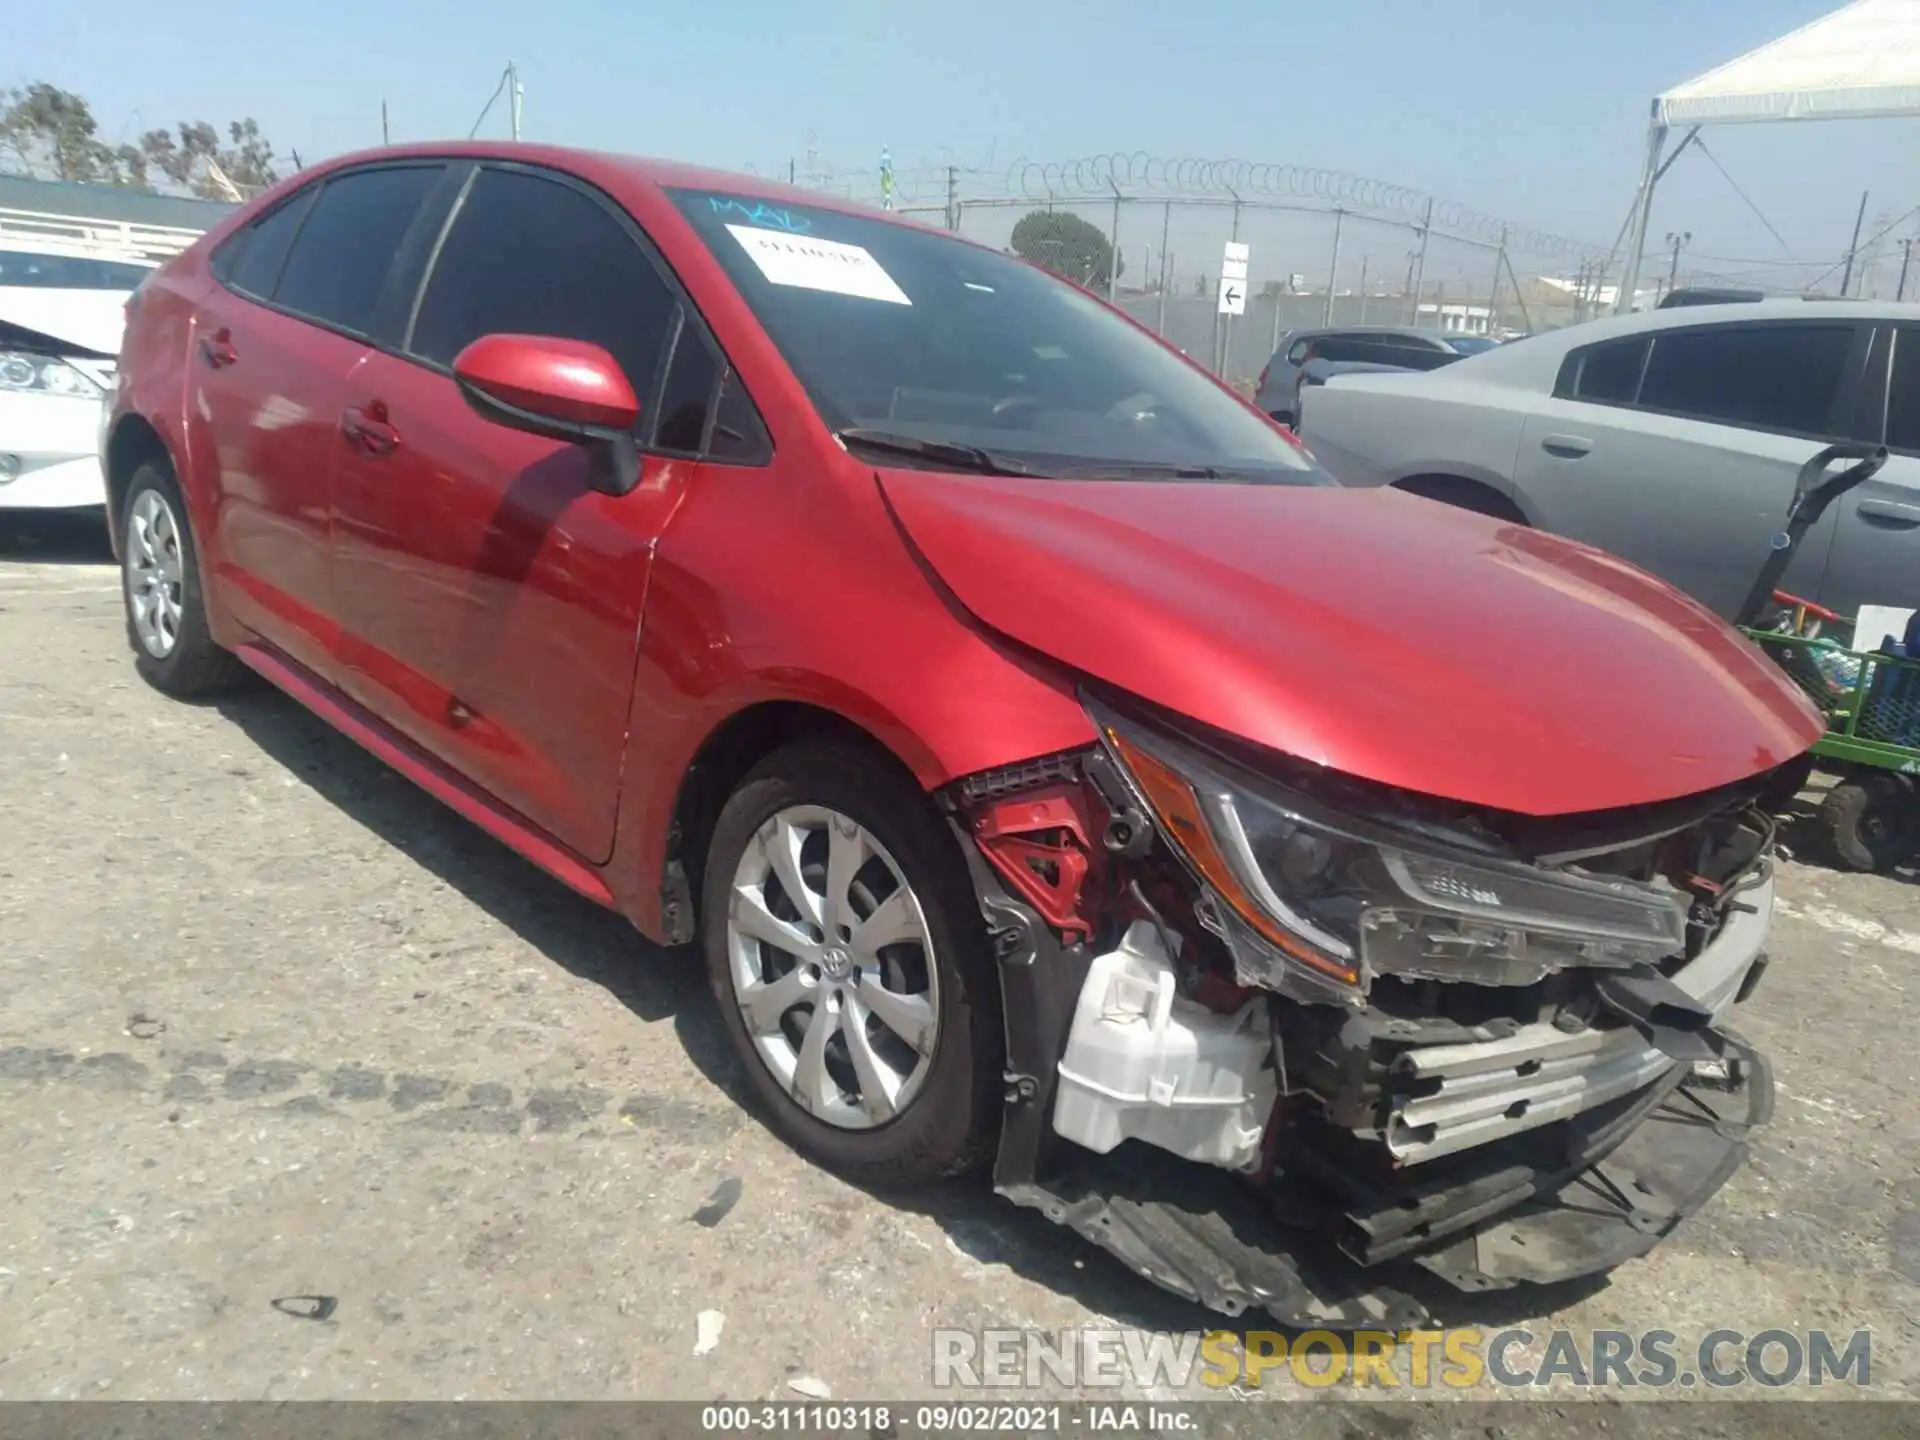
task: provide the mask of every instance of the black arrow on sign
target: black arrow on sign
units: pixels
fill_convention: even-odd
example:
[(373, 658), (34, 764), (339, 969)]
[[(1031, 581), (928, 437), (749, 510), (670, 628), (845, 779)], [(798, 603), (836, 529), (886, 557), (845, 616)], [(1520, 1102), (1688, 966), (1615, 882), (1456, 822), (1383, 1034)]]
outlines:
[(1225, 291), (1225, 298), (1228, 304), (1236, 304), (1239, 298), (1239, 293), (1234, 288), (1230, 287)]

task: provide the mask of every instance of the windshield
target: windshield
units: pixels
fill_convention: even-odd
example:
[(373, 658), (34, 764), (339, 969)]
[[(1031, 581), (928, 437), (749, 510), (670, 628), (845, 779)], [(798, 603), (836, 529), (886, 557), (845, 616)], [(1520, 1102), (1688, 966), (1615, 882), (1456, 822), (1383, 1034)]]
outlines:
[(1473, 355), (1495, 348), (1498, 342), (1490, 338), (1481, 336), (1454, 336), (1448, 338), (1446, 342), (1448, 346), (1461, 355)]
[(1078, 289), (1020, 261), (956, 239), (882, 219), (701, 191), (676, 190), (673, 196), (807, 390), (827, 425), (851, 444), (907, 441), (891, 453), (910, 457), (911, 442), (937, 442), (922, 461), (942, 464), (964, 446), (975, 458), (1038, 474), (1162, 474), (1174, 478), (1226, 475), (1294, 484), (1330, 484), (1326, 476), (1276, 429), (1175, 354)]
[(151, 273), (150, 268), (136, 263), (111, 261), (87, 257), (43, 254), (0, 250), (0, 287), (76, 289), (115, 291), (132, 291)]

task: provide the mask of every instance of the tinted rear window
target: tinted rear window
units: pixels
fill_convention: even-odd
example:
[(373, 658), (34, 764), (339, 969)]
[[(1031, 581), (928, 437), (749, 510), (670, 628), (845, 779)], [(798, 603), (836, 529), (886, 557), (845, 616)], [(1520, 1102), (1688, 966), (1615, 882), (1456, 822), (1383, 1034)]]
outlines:
[(1593, 346), (1578, 356), (1568, 392), (1572, 398), (1610, 404), (1631, 404), (1636, 397), (1647, 351), (1647, 339), (1641, 336)]
[(368, 334), (390, 265), (425, 198), (441, 173), (438, 167), (406, 167), (349, 173), (325, 184), (290, 252), (273, 295), (276, 304), (358, 335)]
[(271, 298), (286, 257), (315, 192), (308, 190), (265, 216), (235, 239), (238, 248), (229, 279), (234, 288), (256, 297)]

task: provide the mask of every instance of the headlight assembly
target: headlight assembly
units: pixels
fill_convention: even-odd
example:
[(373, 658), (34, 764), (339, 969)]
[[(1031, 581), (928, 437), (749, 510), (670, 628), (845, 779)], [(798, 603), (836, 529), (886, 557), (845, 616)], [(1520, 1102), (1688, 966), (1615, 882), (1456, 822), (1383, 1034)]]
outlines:
[(1555, 971), (1576, 967), (1629, 967), (1675, 954), (1685, 946), (1685, 906), (1677, 891), (1639, 882), (1544, 869), (1495, 857), (1448, 850), (1443, 843), (1336, 812), (1168, 737), (1104, 715), (1095, 716), (1108, 749), (1146, 804), (1165, 839), (1208, 887), (1200, 917), (1230, 944), (1240, 980), (1310, 1000), (1356, 1000), (1372, 975), (1396, 975), (1500, 986), (1528, 985)]
[(102, 398), (104, 391), (100, 384), (63, 359), (26, 352), (0, 351), (0, 391), (26, 392), (95, 400)]

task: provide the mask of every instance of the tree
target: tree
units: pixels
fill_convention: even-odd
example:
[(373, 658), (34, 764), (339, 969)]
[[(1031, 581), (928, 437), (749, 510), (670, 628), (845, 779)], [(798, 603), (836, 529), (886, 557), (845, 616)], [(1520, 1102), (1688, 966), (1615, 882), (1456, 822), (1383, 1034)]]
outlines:
[(109, 146), (98, 138), (96, 120), (86, 99), (44, 81), (0, 93), (0, 163), (34, 177), (119, 185), (142, 190), (167, 188), (206, 198), (231, 199), (275, 183), (279, 178), (270, 144), (253, 118), (229, 122), (225, 146), (217, 128), (206, 121), (180, 122), (173, 131), (154, 129), (142, 135), (136, 145)]
[(97, 123), (86, 99), (45, 82), (37, 82), (0, 93), (0, 153), (29, 176), (71, 181), (117, 183), (119, 165), (113, 149), (97, 139)]
[(1105, 290), (1111, 275), (1124, 274), (1124, 261), (1115, 272), (1113, 248), (1100, 229), (1076, 214), (1037, 210), (1022, 217), (1013, 228), (1011, 243), (1013, 252), (1044, 269), (1092, 289)]
[[(172, 185), (204, 198), (233, 199), (235, 194), (269, 186), (279, 179), (270, 148), (256, 121), (250, 118), (228, 125), (229, 146), (222, 148), (218, 131), (209, 122), (179, 122), (176, 134), (160, 128), (141, 135), (137, 154), (143, 178), (149, 167), (164, 176)], [(220, 183), (223, 176), (234, 189)]]

